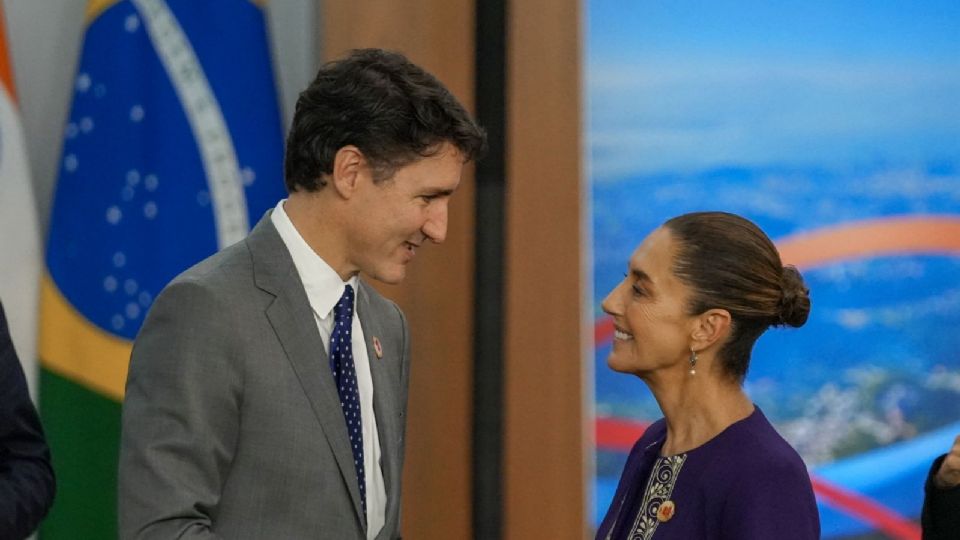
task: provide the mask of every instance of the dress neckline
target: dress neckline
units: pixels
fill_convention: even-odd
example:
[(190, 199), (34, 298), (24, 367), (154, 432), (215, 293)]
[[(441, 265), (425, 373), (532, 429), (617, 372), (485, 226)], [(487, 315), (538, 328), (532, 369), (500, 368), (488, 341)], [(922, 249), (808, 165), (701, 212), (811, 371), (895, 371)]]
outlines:
[(754, 409), (750, 414), (743, 418), (732, 423), (708, 440), (696, 447), (675, 454), (665, 455), (661, 452), (666, 439), (666, 423), (664, 419), (664, 430), (662, 435), (656, 440), (645, 448), (645, 452), (655, 451), (658, 458), (668, 458), (678, 456), (688, 456), (692, 454), (699, 453), (712, 446), (722, 439), (732, 431), (738, 430), (742, 426), (752, 423), (754, 419), (764, 417), (759, 407), (754, 404)]

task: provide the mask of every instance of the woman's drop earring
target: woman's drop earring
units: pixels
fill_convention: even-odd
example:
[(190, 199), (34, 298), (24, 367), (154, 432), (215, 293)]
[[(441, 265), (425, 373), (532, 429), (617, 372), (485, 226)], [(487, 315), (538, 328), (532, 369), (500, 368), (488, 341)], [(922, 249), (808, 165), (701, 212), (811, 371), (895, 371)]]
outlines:
[(693, 350), (691, 350), (689, 359), (690, 367), (690, 372), (689, 370), (690, 375), (696, 375), (696, 364), (698, 360), (697, 353)]

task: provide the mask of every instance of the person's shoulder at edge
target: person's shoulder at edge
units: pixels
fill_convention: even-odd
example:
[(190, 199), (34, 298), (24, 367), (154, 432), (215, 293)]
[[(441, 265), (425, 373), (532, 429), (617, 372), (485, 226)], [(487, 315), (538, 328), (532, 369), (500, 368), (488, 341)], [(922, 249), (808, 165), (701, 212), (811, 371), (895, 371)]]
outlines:
[(952, 496), (960, 497), (960, 484), (950, 487), (941, 487), (937, 485), (936, 478), (938, 472), (947, 456), (947, 454), (940, 454), (932, 463), (928, 472), (924, 485), (924, 490), (927, 495), (937, 495), (948, 494)]
[(942, 488), (937, 485), (935, 478), (948, 454), (943, 454), (933, 461), (924, 484), (924, 496), (921, 519), (924, 540), (936, 540), (952, 538), (960, 528), (960, 485)]

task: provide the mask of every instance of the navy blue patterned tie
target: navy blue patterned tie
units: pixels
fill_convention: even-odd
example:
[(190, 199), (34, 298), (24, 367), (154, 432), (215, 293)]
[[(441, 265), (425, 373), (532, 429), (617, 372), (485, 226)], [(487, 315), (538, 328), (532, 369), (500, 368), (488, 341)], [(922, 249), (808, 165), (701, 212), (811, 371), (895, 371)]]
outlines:
[(352, 336), (351, 332), (354, 302), (354, 290), (348, 283), (342, 296), (334, 308), (334, 327), (330, 337), (329, 356), (331, 368), (337, 387), (343, 414), (346, 422), (359, 484), (360, 499), (363, 512), (366, 518), (366, 495), (363, 442), (362, 420), (357, 378), (351, 344)]

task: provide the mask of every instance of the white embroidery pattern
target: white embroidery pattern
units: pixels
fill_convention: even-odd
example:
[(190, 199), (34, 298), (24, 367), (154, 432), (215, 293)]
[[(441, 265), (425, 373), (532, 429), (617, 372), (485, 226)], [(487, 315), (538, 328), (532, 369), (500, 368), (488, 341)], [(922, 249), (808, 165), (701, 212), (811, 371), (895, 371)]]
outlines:
[(629, 540), (650, 540), (659, 525), (657, 514), (661, 504), (670, 499), (679, 473), (686, 459), (686, 453), (674, 456), (666, 457), (659, 457), (654, 465), (646, 487), (643, 500), (629, 535)]

